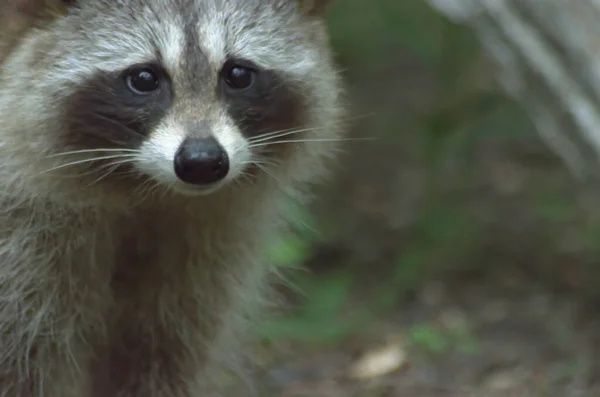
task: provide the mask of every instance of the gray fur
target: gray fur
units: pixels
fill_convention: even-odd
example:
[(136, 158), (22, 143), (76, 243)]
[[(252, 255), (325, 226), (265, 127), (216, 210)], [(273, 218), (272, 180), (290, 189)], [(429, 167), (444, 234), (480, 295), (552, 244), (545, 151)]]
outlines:
[[(323, 21), (311, 11), (298, 6), (324, 3), (281, 0), (83, 0), (64, 15), (58, 14), (33, 27), (14, 29), (24, 36), (0, 38), (8, 43), (0, 54), (0, 339), (0, 397), (198, 397), (214, 364), (228, 360), (227, 348), (236, 349), (234, 333), (258, 302), (267, 274), (260, 254), (285, 224), (286, 197), (302, 198), (306, 184), (326, 175), (326, 161), (334, 154), (340, 127), (340, 83), (331, 61)], [(125, 172), (135, 176), (118, 178), (93, 161), (66, 167), (67, 162), (88, 160), (99, 153), (58, 154), (87, 148), (71, 144), (65, 135), (69, 118), (68, 103), (95, 74), (117, 72), (136, 62), (154, 61), (158, 55), (171, 75), (175, 92), (172, 105), (139, 143)], [(226, 54), (242, 57), (277, 73), (302, 101), (302, 132), (289, 138), (307, 141), (281, 145), (274, 153), (269, 171), (245, 175), (245, 165), (257, 161), (256, 147), (252, 147), (214, 92), (218, 72)], [(177, 185), (169, 168), (171, 149), (199, 123), (208, 123), (232, 156), (232, 177), (212, 191), (199, 194)], [(89, 150), (103, 149), (90, 144)]]

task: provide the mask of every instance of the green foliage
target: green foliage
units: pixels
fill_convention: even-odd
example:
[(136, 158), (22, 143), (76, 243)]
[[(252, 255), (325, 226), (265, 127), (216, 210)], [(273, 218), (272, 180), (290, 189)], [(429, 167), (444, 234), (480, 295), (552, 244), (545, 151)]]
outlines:
[(408, 338), (412, 345), (419, 350), (429, 354), (438, 355), (443, 354), (452, 349), (461, 354), (468, 355), (474, 355), (479, 353), (479, 347), (475, 336), (471, 334), (467, 326), (459, 326), (448, 329), (444, 329), (425, 323), (418, 323), (409, 328)]
[(458, 352), (464, 355), (475, 355), (480, 353), (480, 347), (476, 337), (472, 334), (470, 329), (466, 326), (460, 326), (450, 330), (450, 335), (454, 345)]
[(581, 230), (581, 240), (586, 250), (596, 256), (600, 253), (600, 222), (597, 220), (588, 220), (583, 226)]
[(438, 354), (444, 353), (448, 348), (449, 342), (444, 334), (428, 324), (416, 324), (409, 330), (409, 340), (415, 345), (429, 353)]
[(346, 337), (356, 330), (360, 323), (356, 315), (346, 318), (342, 314), (346, 305), (353, 280), (352, 274), (343, 273), (320, 279), (303, 280), (297, 283), (307, 298), (299, 310), (291, 315), (283, 316), (272, 321), (264, 323), (261, 329), (261, 334), (270, 339), (291, 339), (306, 342), (324, 344), (334, 343)]
[(544, 192), (540, 192), (537, 196), (535, 201), (533, 207), (536, 212), (541, 219), (549, 221), (558, 222), (573, 219), (575, 209), (572, 202), (566, 198), (564, 198)]
[(271, 246), (269, 250), (266, 254), (266, 263), (277, 268), (293, 267), (304, 262), (309, 258), (311, 251), (311, 247), (322, 238), (317, 221), (308, 211), (304, 206), (299, 205), (294, 201), (290, 199), (289, 206), (290, 216), (294, 231), (283, 236)]
[(306, 240), (297, 235), (293, 234), (285, 237), (272, 246), (268, 255), (269, 260), (266, 262), (270, 265), (277, 267), (282, 267), (287, 268), (302, 263), (307, 260), (310, 252), (310, 243)]
[(345, 64), (352, 64), (352, 73), (373, 73), (385, 66), (384, 60), (390, 56), (389, 49), (403, 47), (411, 50), (424, 59), (433, 61), (437, 53), (440, 41), (438, 35), (432, 34), (431, 29), (439, 29), (443, 21), (435, 13), (431, 12), (424, 2), (417, 0), (400, 1), (394, 0), (381, 0), (367, 4), (361, 0), (345, 0), (344, 4), (335, 8), (329, 16), (329, 24), (331, 32), (331, 41), (335, 50), (343, 59)]

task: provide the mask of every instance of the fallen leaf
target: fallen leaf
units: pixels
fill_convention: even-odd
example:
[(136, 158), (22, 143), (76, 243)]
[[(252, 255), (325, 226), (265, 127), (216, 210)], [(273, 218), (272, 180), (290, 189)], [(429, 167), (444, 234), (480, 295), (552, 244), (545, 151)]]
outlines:
[(407, 361), (407, 354), (401, 343), (394, 343), (368, 352), (364, 355), (350, 367), (349, 376), (355, 379), (367, 379), (379, 377), (395, 371), (401, 368)]

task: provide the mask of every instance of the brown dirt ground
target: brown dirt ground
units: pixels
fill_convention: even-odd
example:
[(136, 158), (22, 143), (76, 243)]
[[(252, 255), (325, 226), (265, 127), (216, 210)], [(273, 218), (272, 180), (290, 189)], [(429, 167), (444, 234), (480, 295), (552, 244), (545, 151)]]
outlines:
[[(600, 346), (600, 324), (576, 298), (532, 286), (531, 281), (508, 276), (499, 279), (475, 282), (428, 283), (411, 302), (407, 302), (394, 317), (372, 327), (373, 333), (355, 338), (332, 348), (317, 348), (299, 345), (279, 346), (277, 350), (257, 349), (257, 356), (263, 356), (261, 367), (253, 376), (254, 383), (259, 385), (254, 394), (239, 385), (231, 390), (226, 396), (329, 397), (482, 397), (543, 397), (590, 397), (600, 395), (600, 368), (594, 360)], [(349, 369), (366, 353), (394, 339), (405, 355), (402, 365), (391, 373), (360, 380), (351, 379)], [(462, 350), (457, 342), (438, 354), (430, 352), (407, 336), (412, 325), (425, 323), (442, 332), (468, 328), (473, 351)]]

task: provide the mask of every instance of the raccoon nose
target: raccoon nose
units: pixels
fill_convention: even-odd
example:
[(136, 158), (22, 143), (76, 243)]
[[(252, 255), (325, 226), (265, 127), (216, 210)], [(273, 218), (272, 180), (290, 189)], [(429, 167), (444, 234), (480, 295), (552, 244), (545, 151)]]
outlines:
[(229, 160), (227, 154), (223, 148), (213, 136), (208, 138), (187, 138), (181, 145), (175, 154), (174, 163), (175, 173), (180, 180), (187, 183), (201, 186), (215, 183), (225, 178), (229, 170)]

